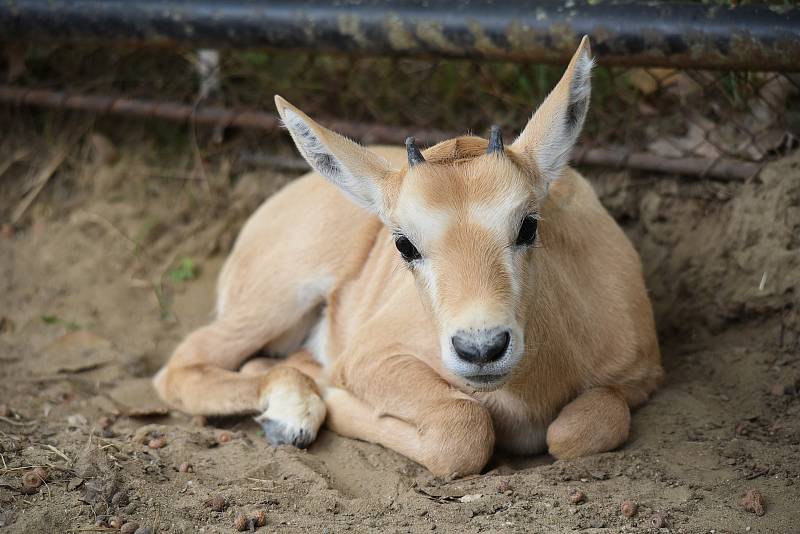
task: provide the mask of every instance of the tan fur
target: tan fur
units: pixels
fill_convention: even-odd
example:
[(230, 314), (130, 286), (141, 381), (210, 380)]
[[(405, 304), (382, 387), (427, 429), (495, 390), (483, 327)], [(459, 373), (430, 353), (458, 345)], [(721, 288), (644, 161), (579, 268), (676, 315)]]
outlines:
[[(627, 238), (599, 202), (589, 183), (574, 170), (558, 165), (561, 148), (551, 143), (557, 134), (571, 143), (578, 134), (565, 126), (570, 98), (575, 99), (576, 69), (587, 71), (588, 42), (584, 40), (558, 86), (505, 154), (485, 154), (487, 141), (473, 136), (449, 140), (423, 151), (426, 161), (409, 169), (404, 149), (388, 147), (365, 149), (319, 125), (278, 96), (277, 106), (303, 155), (331, 181), (311, 172), (266, 201), (245, 225), (219, 279), (217, 320), (189, 335), (155, 379), (157, 390), (171, 405), (194, 414), (261, 413), (260, 422), (278, 421), (275, 441), (306, 444), (317, 434), (322, 396), (327, 408), (327, 426), (342, 435), (383, 444), (423, 464), (437, 475), (468, 474), (480, 471), (496, 447), (519, 453), (549, 452), (565, 458), (609, 450), (623, 444), (629, 432), (630, 408), (644, 402), (663, 376), (651, 308), (643, 282), (640, 261)], [(472, 385), (446, 348), (453, 331), (507, 325), (513, 339), (497, 368), (504, 371), (502, 384), (484, 388)], [(538, 246), (520, 250), (512, 246), (521, 220), (532, 212), (540, 218)], [(424, 257), (410, 269), (404, 265), (394, 245), (392, 231), (401, 231), (413, 240)], [(261, 349), (289, 358), (247, 359)], [(296, 347), (287, 341), (307, 335), (312, 333)], [(355, 204), (335, 189), (345, 190)], [(319, 150), (333, 159), (316, 157)]]

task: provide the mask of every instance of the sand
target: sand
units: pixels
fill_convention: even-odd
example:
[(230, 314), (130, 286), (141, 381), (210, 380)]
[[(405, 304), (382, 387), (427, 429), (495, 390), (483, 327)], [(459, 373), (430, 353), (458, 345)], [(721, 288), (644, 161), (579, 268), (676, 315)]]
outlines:
[[(216, 274), (243, 220), (264, 198), (294, 176), (267, 172), (240, 172), (214, 163), (205, 174), (171, 175), (145, 166), (147, 145), (119, 141), (118, 158), (76, 145), (14, 229), (3, 228), (0, 247), (0, 533), (46, 533), (103, 531), (104, 516), (117, 516), (163, 533), (232, 532), (236, 514), (264, 511), (268, 522), (258, 532), (717, 532), (800, 533), (800, 321), (797, 300), (800, 289), (800, 153), (770, 164), (758, 180), (733, 184), (586, 170), (612, 214), (620, 221), (642, 255), (657, 318), (668, 379), (651, 401), (633, 414), (631, 439), (620, 450), (579, 460), (555, 461), (550, 457), (495, 457), (482, 475), (458, 480), (437, 480), (422, 467), (380, 446), (341, 438), (325, 430), (308, 450), (269, 447), (250, 418), (201, 421), (164, 410), (148, 381), (183, 335), (209, 320)], [(43, 167), (54, 150), (39, 139), (29, 143), (40, 151), (33, 163), (13, 165), (0, 182), (0, 220), (7, 221), (31, 182), (29, 169)], [(764, 516), (746, 511), (740, 502), (748, 489), (757, 489), (764, 497)], [(48, 473), (39, 488), (23, 488), (23, 475), (42, 465)], [(621, 504), (628, 499), (639, 506), (632, 518), (621, 514)], [(203, 504), (213, 496), (225, 499), (222, 512)], [(585, 494), (584, 502), (572, 505), (568, 494), (576, 488)], [(6, 138), (2, 147), (7, 155), (20, 141)], [(153, 449), (146, 442), (162, 436), (163, 447)]]

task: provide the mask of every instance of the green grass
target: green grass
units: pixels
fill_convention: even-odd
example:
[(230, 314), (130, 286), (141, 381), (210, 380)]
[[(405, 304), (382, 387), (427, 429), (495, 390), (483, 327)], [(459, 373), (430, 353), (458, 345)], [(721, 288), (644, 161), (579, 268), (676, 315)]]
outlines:
[(199, 273), (199, 268), (193, 259), (184, 256), (169, 272), (169, 277), (174, 283), (179, 284), (195, 279)]

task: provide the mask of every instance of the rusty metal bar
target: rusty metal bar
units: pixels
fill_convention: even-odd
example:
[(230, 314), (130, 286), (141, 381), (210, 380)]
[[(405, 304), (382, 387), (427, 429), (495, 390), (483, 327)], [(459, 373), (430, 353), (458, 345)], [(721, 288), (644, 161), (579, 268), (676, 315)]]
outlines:
[[(0, 102), (20, 106), (30, 106), (91, 112), (101, 114), (112, 114), (156, 118), (179, 122), (188, 122), (213, 126), (243, 128), (275, 131), (280, 129), (280, 120), (276, 114), (250, 109), (234, 109), (212, 106), (194, 106), (181, 102), (138, 99), (100, 95), (91, 95), (50, 90), (34, 89), (0, 84)], [(326, 126), (366, 143), (399, 143), (409, 135), (409, 130), (404, 128), (335, 120), (326, 122)], [(414, 134), (422, 144), (434, 144), (439, 141), (457, 135), (451, 132), (430, 129)]]
[[(91, 112), (101, 114), (114, 114), (165, 119), (180, 122), (189, 122), (214, 126), (248, 128), (273, 131), (280, 129), (280, 121), (276, 115), (259, 111), (246, 109), (234, 110), (226, 108), (205, 106), (197, 107), (178, 102), (120, 98), (101, 95), (72, 94), (56, 91), (31, 89), (4, 85), (0, 85), (0, 103), (22, 106), (33, 106)], [(626, 168), (724, 180), (747, 180), (757, 175), (761, 168), (761, 164), (726, 158), (713, 159), (696, 157), (682, 158), (665, 158), (651, 153), (633, 153), (624, 149), (579, 148), (573, 153), (572, 162), (578, 165), (595, 165), (616, 168)], [(442, 140), (454, 137), (459, 133), (431, 129), (421, 130), (344, 121), (327, 121), (326, 126), (366, 144), (378, 143), (399, 144), (412, 132), (422, 145), (432, 145)], [(294, 170), (303, 168), (302, 161), (270, 158), (276, 168)]]
[(579, 147), (572, 153), (572, 160), (574, 164), (657, 172), (685, 176), (692, 176), (713, 179), (721, 181), (745, 181), (756, 177), (763, 167), (762, 163), (748, 162), (731, 158), (715, 158), (691, 157), (669, 158), (646, 152), (633, 152), (623, 148), (587, 148)]
[[(578, 148), (572, 155), (572, 164), (580, 166), (595, 166), (619, 169), (629, 169), (711, 179), (719, 181), (744, 181), (754, 178), (762, 168), (762, 164), (726, 158), (713, 159), (696, 157), (676, 158), (667, 158), (644, 152), (631, 152), (621, 148), (603, 149), (599, 148), (585, 149)], [(244, 153), (239, 155), (238, 160), (241, 164), (257, 167), (265, 167), (280, 171), (303, 172), (310, 170), (308, 164), (302, 159), (263, 153)]]
[(582, 35), (591, 34), (595, 51), (603, 64), (730, 69), (800, 71), (800, 5), (747, 4), (733, 7), (699, 2), (671, 2), (571, 0), (228, 0), (6, 0), (0, 3), (0, 37), (10, 40), (41, 40), (115, 41), (224, 48), (271, 48), (324, 50), (351, 53), (414, 56), (418, 55), (562, 63), (569, 58)]

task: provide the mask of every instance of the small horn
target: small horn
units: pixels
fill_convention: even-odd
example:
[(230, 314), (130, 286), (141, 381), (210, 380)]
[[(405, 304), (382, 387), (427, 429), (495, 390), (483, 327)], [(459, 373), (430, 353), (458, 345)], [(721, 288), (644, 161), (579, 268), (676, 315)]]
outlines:
[(420, 151), (415, 144), (415, 137), (408, 137), (405, 141), (405, 145), (407, 149), (408, 161), (409, 167), (412, 167), (417, 164), (426, 162), (424, 158)]
[(504, 147), (501, 130), (498, 125), (492, 125), (491, 129), (489, 142), (486, 153), (491, 154), (498, 152), (503, 153)]

